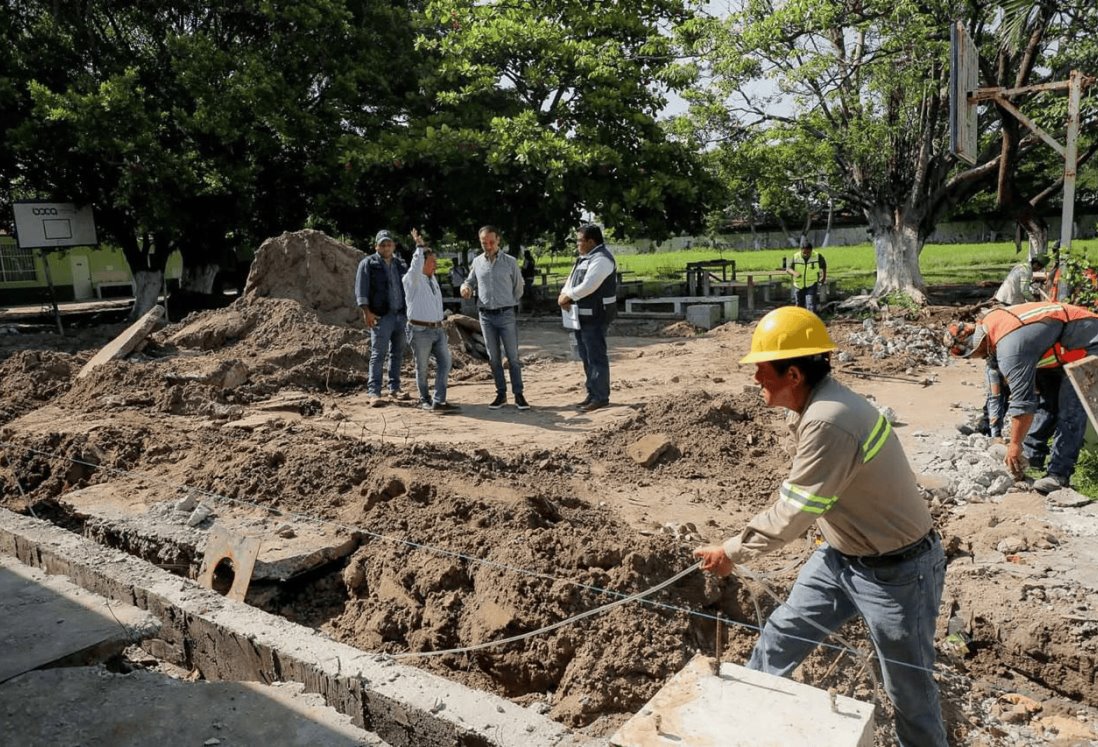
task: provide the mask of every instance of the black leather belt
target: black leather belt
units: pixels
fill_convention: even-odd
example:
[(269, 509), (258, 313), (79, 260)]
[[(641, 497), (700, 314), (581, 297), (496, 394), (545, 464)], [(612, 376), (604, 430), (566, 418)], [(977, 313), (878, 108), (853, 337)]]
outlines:
[(867, 567), (883, 567), (897, 564), (915, 558), (931, 549), (937, 536), (934, 530), (930, 530), (925, 536), (913, 543), (890, 552), (874, 556), (847, 556), (859, 561)]
[(414, 320), (409, 320), (409, 324), (416, 326), (424, 327), (429, 328), (441, 328), (444, 324), (441, 322), (429, 322)]
[(482, 307), (479, 310), (479, 312), (484, 314), (491, 315), (497, 315), (504, 312), (510, 311), (515, 307), (511, 306), (503, 307), (491, 309)]

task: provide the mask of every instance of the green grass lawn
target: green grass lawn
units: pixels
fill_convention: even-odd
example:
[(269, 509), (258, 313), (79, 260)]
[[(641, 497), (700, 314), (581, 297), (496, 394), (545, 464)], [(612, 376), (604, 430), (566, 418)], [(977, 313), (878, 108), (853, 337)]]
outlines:
[[(1012, 265), (1020, 261), (1023, 256), (1016, 253), (1013, 242), (973, 244), (927, 244), (923, 250), (920, 263), (926, 283), (933, 285), (1001, 280)], [(783, 258), (787, 259), (793, 255), (793, 249), (778, 250), (738, 251), (701, 248), (687, 250), (618, 256), (619, 269), (627, 273), (628, 279), (651, 281), (683, 279), (681, 272), (687, 263), (711, 259), (734, 259), (738, 270), (772, 270), (781, 268)], [(840, 288), (849, 293), (872, 287), (876, 261), (873, 245), (867, 244), (823, 248), (818, 250), (827, 259), (829, 276), (838, 281)], [(538, 258), (538, 268), (549, 271), (551, 280), (566, 277), (573, 263), (573, 257), (560, 255), (554, 258), (546, 255)], [(1091, 263), (1098, 263), (1098, 239), (1075, 240), (1073, 250), (1084, 249)]]

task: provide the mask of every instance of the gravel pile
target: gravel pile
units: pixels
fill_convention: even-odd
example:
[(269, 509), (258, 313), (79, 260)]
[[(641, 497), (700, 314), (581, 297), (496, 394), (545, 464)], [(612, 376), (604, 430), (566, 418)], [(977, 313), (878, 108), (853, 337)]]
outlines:
[(862, 324), (862, 331), (849, 334), (847, 339), (849, 344), (870, 353), (875, 360), (903, 356), (909, 365), (941, 366), (946, 364), (951, 358), (941, 342), (941, 333), (936, 330), (911, 324), (901, 319), (888, 319), (881, 322), (866, 318)]

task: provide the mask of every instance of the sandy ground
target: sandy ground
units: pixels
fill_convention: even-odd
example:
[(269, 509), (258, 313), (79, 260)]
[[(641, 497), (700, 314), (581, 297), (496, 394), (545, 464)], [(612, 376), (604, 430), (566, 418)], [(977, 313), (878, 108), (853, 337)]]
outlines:
[[(701, 335), (680, 324), (618, 322), (611, 337), (612, 407), (584, 415), (572, 408), (583, 397), (581, 364), (571, 359), (567, 334), (552, 316), (522, 318), (519, 329), (529, 411), (487, 409), (495, 392), (486, 365), (458, 350), (449, 398), (461, 410), (441, 416), (400, 401), (371, 409), (364, 389), (368, 337), (337, 309), (318, 310), (309, 295), (262, 297), (262, 278), (249, 278), (250, 293), (227, 309), (198, 314), (156, 333), (143, 352), (76, 380), (76, 373), (115, 328), (90, 330), (59, 342), (48, 335), (0, 338), (0, 441), (5, 443), (0, 485), (4, 505), (82, 528), (63, 497), (88, 485), (123, 484), (143, 509), (199, 489), (214, 511), (203, 531), (236, 501), (274, 513), (276, 522), (298, 514), (327, 522), (334, 532), (355, 532), (362, 544), (353, 555), (299, 584), (253, 602), (367, 650), (424, 651), (477, 644), (539, 628), (609, 601), (617, 594), (644, 590), (691, 565), (690, 551), (700, 543), (725, 539), (770, 503), (789, 463), (782, 413), (764, 408), (748, 369), (736, 364), (750, 342), (750, 324), (728, 324)], [(1093, 744), (1098, 716), (1098, 568), (1096, 506), (1056, 509), (1034, 493), (1014, 493), (989, 501), (960, 501), (934, 507), (950, 558), (939, 635), (943, 705), (954, 744)], [(730, 620), (718, 649), (727, 660), (744, 661), (754, 641), (755, 594), (765, 614), (774, 604), (753, 585), (694, 574), (656, 597), (663, 606), (630, 605), (521, 644), (420, 660), (420, 665), (475, 686), (492, 689), (593, 733), (609, 734), (697, 651), (716, 650), (714, 614)], [(982, 370), (974, 363), (918, 368), (897, 356), (875, 359), (846, 342), (859, 323), (832, 325), (841, 349), (869, 376), (836, 375), (896, 414), (895, 424), (916, 471), (966, 417), (959, 404), (976, 404), (982, 397)], [(821, 649), (795, 675), (811, 684), (873, 698), (872, 684), (852, 659)], [(757, 563), (776, 595), (786, 594), (808, 545), (800, 541)], [(643, 467), (630, 454), (642, 438), (670, 446), (657, 463)], [(843, 637), (864, 644), (864, 629), (851, 623)], [(893, 744), (885, 719), (877, 744)], [(408, 360), (403, 387), (414, 389)], [(948, 308), (922, 320), (932, 327)]]

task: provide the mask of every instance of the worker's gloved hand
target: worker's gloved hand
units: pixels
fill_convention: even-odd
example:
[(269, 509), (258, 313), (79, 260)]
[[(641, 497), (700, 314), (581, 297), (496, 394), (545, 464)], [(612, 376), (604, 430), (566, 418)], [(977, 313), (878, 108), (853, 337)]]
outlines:
[(1016, 480), (1021, 480), (1025, 478), (1025, 471), (1028, 466), (1028, 461), (1022, 453), (1022, 444), (1017, 442), (1011, 442), (1007, 447), (1005, 462), (1008, 469)]
[(719, 576), (727, 576), (732, 572), (733, 564), (721, 545), (708, 545), (695, 549), (693, 555), (701, 560), (700, 568), (704, 571), (711, 572)]

